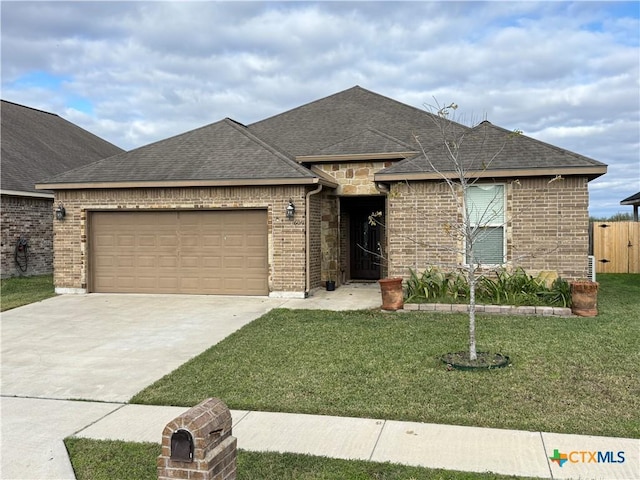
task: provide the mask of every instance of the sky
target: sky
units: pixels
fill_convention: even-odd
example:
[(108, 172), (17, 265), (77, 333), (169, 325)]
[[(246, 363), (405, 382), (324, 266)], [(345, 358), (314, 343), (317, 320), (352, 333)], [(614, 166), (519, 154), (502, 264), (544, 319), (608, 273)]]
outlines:
[(591, 216), (604, 217), (633, 209), (618, 202), (640, 190), (640, 2), (527, 2), (505, 1), (481, 2), (84, 2), (1, 1), (1, 98), (56, 114), (122, 148), (129, 150), (230, 117), (246, 125), (357, 85), (418, 108), (434, 103), (459, 105), (458, 112), (471, 121), (486, 119), (497, 125), (607, 163), (609, 173), (589, 183)]

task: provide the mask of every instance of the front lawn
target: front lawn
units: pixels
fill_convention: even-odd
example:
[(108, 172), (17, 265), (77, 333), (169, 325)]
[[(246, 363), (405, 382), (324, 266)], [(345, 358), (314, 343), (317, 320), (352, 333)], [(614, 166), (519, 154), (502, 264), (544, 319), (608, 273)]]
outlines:
[(4, 311), (55, 296), (55, 294), (52, 275), (40, 275), (42, 276), (22, 277), (15, 277), (0, 280), (0, 311)]
[[(479, 474), (430, 469), (393, 464), (362, 461), (351, 461), (296, 454), (265, 453), (238, 451), (237, 463), (237, 480), (401, 480), (501, 480), (512, 479), (525, 480), (521, 478), (490, 474)], [(161, 452), (160, 444), (92, 440), (76, 438), (70, 438), (65, 440), (76, 476), (78, 480), (157, 480), (156, 459)]]
[(600, 275), (599, 316), (595, 318), (516, 317), (480, 315), (477, 322), (479, 350), (488, 349), (511, 356), (512, 367), (484, 372), (448, 371), (438, 359), (442, 354), (467, 348), (467, 317), (462, 314), (441, 314), (428, 312), (386, 313), (375, 311), (330, 312), (326, 311), (274, 310), (240, 330), (136, 395), (131, 402), (190, 407), (211, 396), (222, 398), (231, 409), (277, 411), (389, 419), (540, 431), (640, 438), (640, 370), (640, 275)]

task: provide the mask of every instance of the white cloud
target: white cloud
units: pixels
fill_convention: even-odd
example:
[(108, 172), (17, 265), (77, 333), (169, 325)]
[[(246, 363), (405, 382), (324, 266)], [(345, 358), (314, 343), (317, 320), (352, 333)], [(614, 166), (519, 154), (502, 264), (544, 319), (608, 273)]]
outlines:
[[(468, 117), (486, 118), (497, 124), (608, 163), (610, 174), (592, 183), (592, 209), (614, 209), (605, 194), (620, 199), (640, 189), (640, 173), (633, 170), (638, 160), (640, 99), (638, 95), (640, 62), (638, 12), (625, 3), (587, 2), (31, 2), (2, 2), (2, 96), (6, 99), (56, 113), (124, 148), (132, 148), (228, 117), (247, 124), (358, 84), (416, 107), (433, 100), (457, 102)], [(43, 72), (64, 80), (54, 85), (27, 85), (19, 81), (34, 72)]]

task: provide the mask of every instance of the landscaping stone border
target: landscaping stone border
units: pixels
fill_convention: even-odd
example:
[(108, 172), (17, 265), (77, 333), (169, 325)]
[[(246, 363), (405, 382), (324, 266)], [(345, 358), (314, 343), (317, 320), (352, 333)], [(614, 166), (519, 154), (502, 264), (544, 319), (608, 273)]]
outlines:
[[(476, 313), (500, 314), (509, 315), (527, 315), (550, 316), (569, 317), (573, 316), (570, 308), (542, 306), (521, 306), (499, 305), (476, 305)], [(404, 304), (404, 311), (421, 311), (444, 312), (467, 313), (469, 309), (469, 305), (465, 304), (455, 304), (423, 303), (419, 304), (413, 303)]]

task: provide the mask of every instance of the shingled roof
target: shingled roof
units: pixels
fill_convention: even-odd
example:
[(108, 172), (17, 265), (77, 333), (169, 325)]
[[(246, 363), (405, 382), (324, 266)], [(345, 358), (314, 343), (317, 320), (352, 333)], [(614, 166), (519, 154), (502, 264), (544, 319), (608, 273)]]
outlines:
[(638, 192), (624, 199), (619, 203), (622, 205), (640, 205), (640, 192)]
[[(402, 160), (375, 175), (377, 181), (438, 178), (421, 152), (422, 148), (416, 141), (416, 135), (439, 171), (446, 171), (452, 167), (438, 142), (440, 118), (422, 109), (415, 108), (356, 86), (349, 89), (247, 126), (228, 119), (50, 178), (39, 188), (81, 188), (148, 186), (172, 186), (331, 183), (328, 179), (308, 167), (316, 162), (385, 159)], [(477, 162), (472, 168), (487, 176), (569, 174), (579, 174), (594, 178), (606, 172), (606, 164), (483, 122), (473, 129), (457, 123), (448, 125), (457, 135), (465, 134), (464, 156)], [(501, 152), (492, 162), (481, 160), (481, 155)]]
[(44, 179), (91, 162), (123, 152), (120, 148), (100, 138), (57, 115), (7, 101), (1, 100), (1, 185), (2, 193), (25, 194), (44, 193), (35, 189), (35, 184)]
[[(455, 134), (448, 140), (458, 142), (457, 157), (464, 170), (472, 177), (492, 177), (581, 174), (592, 179), (606, 173), (606, 165), (590, 158), (569, 151), (493, 125), (489, 121), (484, 121), (477, 126), (468, 130), (463, 135)], [(454, 161), (441, 133), (435, 137), (426, 138), (421, 153), (414, 157), (405, 159), (377, 173), (375, 177), (376, 181), (386, 181), (416, 179), (431, 179), (440, 178), (440, 174), (457, 177)]]
[(49, 179), (39, 187), (72, 188), (124, 187), (139, 186), (185, 186), (306, 183), (318, 183), (319, 177), (247, 130), (245, 126), (227, 118), (221, 121), (70, 171)]
[[(377, 132), (405, 146), (401, 149), (406, 151), (406, 145), (413, 145), (413, 134), (431, 135), (437, 133), (437, 126), (432, 115), (424, 110), (416, 108), (356, 86), (349, 89), (307, 104), (250, 125), (249, 129), (295, 157), (319, 155), (330, 147), (338, 145), (347, 139), (360, 136), (365, 132)], [(335, 147), (330, 153), (336, 155), (340, 153)], [(360, 153), (372, 153), (369, 145), (366, 150)], [(347, 147), (343, 153), (352, 151)]]

